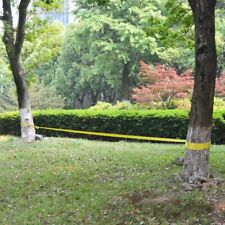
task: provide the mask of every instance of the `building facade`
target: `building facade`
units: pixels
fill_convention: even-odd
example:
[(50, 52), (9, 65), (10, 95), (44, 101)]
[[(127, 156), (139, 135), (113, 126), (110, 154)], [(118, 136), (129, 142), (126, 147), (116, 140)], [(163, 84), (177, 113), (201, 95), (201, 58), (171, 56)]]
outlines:
[(57, 10), (54, 10), (44, 15), (44, 18), (47, 18), (52, 21), (59, 21), (66, 25), (70, 23), (72, 19), (72, 13), (71, 9), (73, 8), (72, 5), (73, 7), (72, 1), (74, 0), (64, 0), (63, 4), (62, 5), (61, 9)]

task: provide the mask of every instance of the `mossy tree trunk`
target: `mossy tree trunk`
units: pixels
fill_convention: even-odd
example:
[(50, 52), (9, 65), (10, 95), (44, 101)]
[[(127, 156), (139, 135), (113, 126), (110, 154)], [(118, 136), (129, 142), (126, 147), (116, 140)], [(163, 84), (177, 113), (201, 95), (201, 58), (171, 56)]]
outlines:
[(195, 26), (195, 78), (191, 109), (189, 124), (187, 135), (187, 141), (184, 162), (184, 178), (185, 182), (196, 184), (201, 184), (207, 180), (209, 175), (208, 164), (210, 152), (209, 151), (211, 139), (213, 105), (215, 82), (217, 67), (217, 59), (215, 41), (215, 10), (216, 0), (188, 0), (192, 9)]

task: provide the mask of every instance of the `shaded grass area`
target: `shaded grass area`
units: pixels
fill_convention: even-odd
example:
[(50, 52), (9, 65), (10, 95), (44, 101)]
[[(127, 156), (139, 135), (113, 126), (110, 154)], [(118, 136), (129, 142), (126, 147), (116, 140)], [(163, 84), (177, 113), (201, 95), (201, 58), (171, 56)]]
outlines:
[[(101, 225), (144, 224), (148, 225), (161, 224), (209, 224), (225, 222), (224, 184), (214, 185), (201, 192), (197, 190), (190, 192), (186, 192), (181, 188), (181, 183), (177, 177), (182, 168), (172, 162), (183, 155), (183, 145), (170, 145), (143, 143), (116, 142), (112, 143), (74, 139), (51, 138), (35, 143), (23, 143), (20, 139), (4, 137), (0, 139), (0, 224), (18, 225), (31, 224), (71, 224), (88, 225), (96, 224)], [(225, 179), (225, 152), (223, 146), (214, 146), (211, 155), (211, 171), (218, 176)]]

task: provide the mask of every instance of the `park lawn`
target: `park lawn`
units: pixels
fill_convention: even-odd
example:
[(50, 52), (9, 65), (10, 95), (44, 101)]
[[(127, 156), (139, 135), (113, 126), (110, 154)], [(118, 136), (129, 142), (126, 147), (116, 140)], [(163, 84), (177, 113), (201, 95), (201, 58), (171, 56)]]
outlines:
[[(225, 221), (225, 185), (222, 181), (220, 185), (211, 184), (202, 191), (197, 190), (190, 192), (184, 190), (178, 175), (183, 167), (173, 162), (178, 157), (182, 157), (184, 149), (182, 145), (123, 142), (105, 142), (76, 139), (50, 138), (34, 143), (23, 143), (20, 139), (13, 137), (0, 137), (0, 224), (17, 225), (73, 224), (84, 225), (88, 224), (109, 225), (137, 224), (141, 225), (172, 224), (206, 224), (221, 223)], [(212, 146), (210, 166), (214, 177), (225, 178), (225, 146)]]

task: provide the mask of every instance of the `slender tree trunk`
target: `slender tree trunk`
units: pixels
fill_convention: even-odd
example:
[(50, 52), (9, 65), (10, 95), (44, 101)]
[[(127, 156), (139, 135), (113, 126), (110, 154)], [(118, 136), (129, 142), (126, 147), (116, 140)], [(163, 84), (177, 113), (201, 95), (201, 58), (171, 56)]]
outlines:
[(122, 78), (122, 101), (129, 101), (130, 97), (129, 86), (130, 88), (130, 82), (129, 78), (130, 70), (130, 62), (126, 62), (128, 63), (125, 63), (123, 67)]
[(107, 90), (103, 90), (102, 95), (103, 93), (103, 101), (110, 102), (108, 103), (113, 103), (115, 99), (116, 95), (115, 90), (113, 88), (109, 87), (108, 88)]
[(187, 139), (184, 162), (184, 180), (189, 183), (200, 185), (208, 180), (209, 173), (208, 169), (209, 153), (211, 138), (213, 104), (216, 74), (217, 68), (217, 59), (215, 41), (215, 8), (216, 0), (189, 0), (189, 2), (193, 12), (195, 27), (195, 47), (196, 45), (195, 54), (195, 78), (190, 118), (187, 135)]
[(82, 93), (80, 97), (77, 98), (79, 99), (77, 99), (80, 105), (80, 108), (83, 108), (83, 106), (85, 95), (83, 94)]
[(96, 105), (98, 99), (99, 93), (98, 91), (94, 92), (92, 89), (90, 93), (91, 95), (91, 101), (93, 106)]
[(18, 103), (21, 121), (21, 134), (22, 138), (27, 139), (25, 140), (31, 141), (35, 139), (35, 132), (31, 110), (31, 108), (28, 94), (28, 90), (27, 86), (24, 72), (21, 66), (21, 59), (20, 61), (21, 52), (24, 41), (27, 10), (30, 0), (21, 0), (19, 4), (18, 11), (19, 16), (17, 29), (15, 30), (13, 27), (13, 17), (11, 7), (11, 1), (7, 0), (2, 0), (3, 6), (3, 16), (0, 18), (3, 20), (4, 28), (4, 32), (3, 41), (5, 45), (12, 72), (17, 89)]
[(110, 89), (108, 97), (108, 102), (113, 103), (115, 99), (116, 95), (116, 92), (112, 89)]
[(27, 83), (26, 85), (25, 75), (21, 67), (21, 65), (19, 59), (14, 59), (16, 60), (12, 60), (11, 67), (13, 74), (13, 75), (17, 90), (18, 102), (21, 124), (21, 137), (28, 140), (29, 141), (31, 141), (35, 139), (35, 131), (34, 126), (33, 119), (29, 97)]

